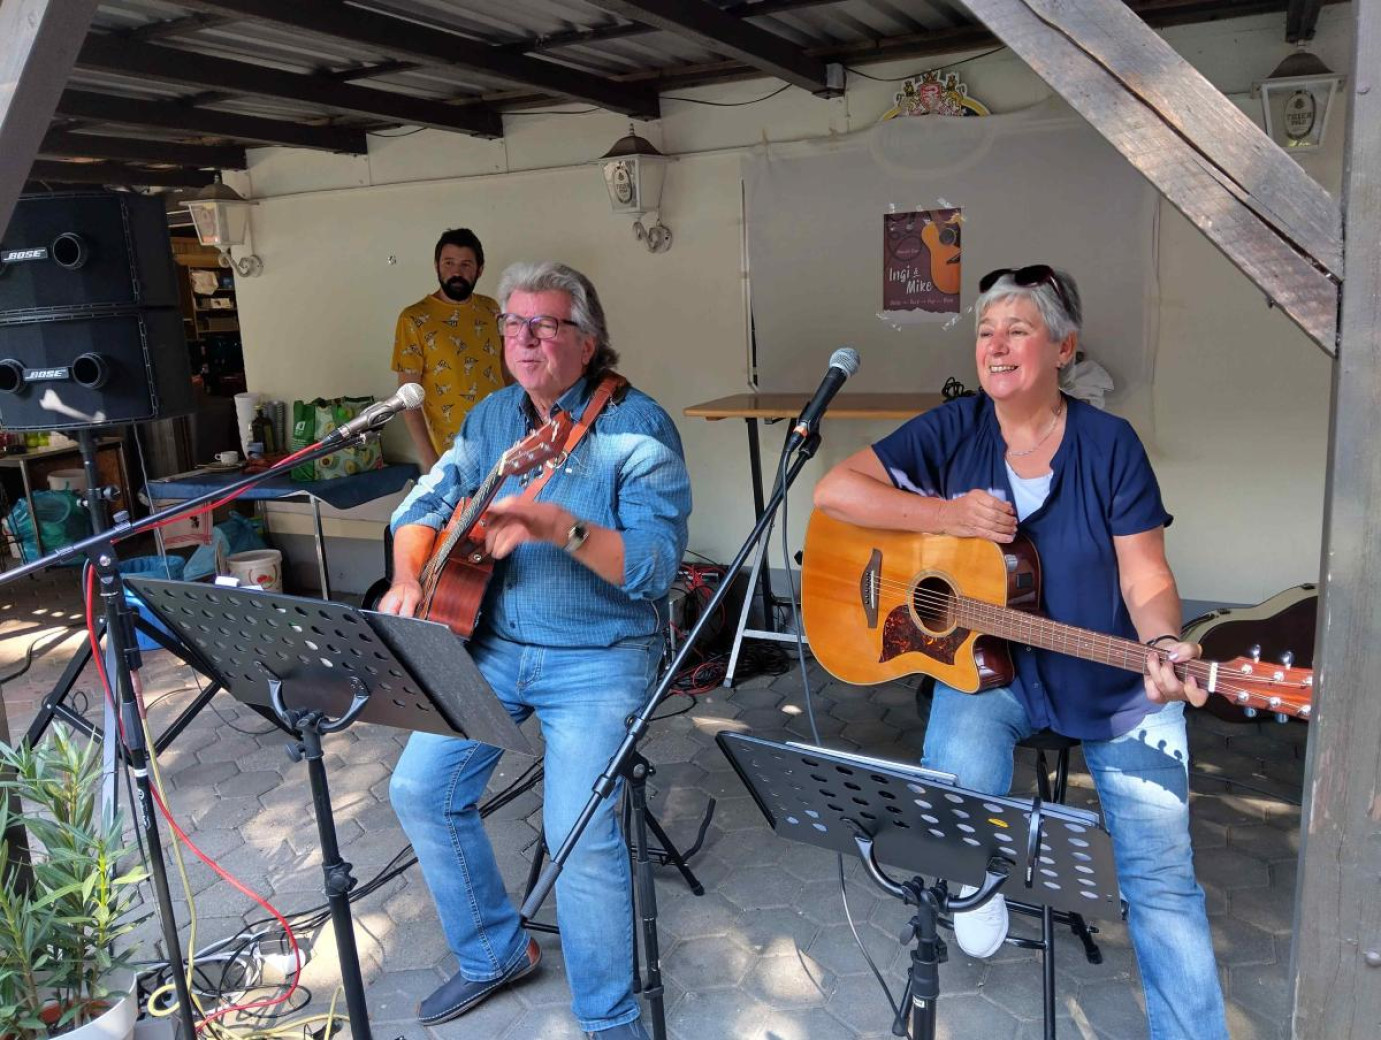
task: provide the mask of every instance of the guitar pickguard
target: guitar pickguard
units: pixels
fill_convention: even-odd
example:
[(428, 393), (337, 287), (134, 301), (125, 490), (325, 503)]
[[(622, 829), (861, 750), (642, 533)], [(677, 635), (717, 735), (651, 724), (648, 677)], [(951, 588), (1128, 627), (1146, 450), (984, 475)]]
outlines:
[(893, 609), (884, 621), (879, 664), (911, 652), (917, 652), (948, 665), (954, 665), (957, 650), (971, 634), (968, 629), (956, 628), (941, 636), (932, 635), (917, 625), (913, 619), (909, 606), (903, 605)]

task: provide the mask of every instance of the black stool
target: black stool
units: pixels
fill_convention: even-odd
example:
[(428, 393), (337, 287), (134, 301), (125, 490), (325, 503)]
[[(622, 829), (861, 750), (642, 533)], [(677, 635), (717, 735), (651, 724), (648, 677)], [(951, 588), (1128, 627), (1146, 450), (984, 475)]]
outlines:
[[(1043, 973), (1045, 1036), (1048, 1040), (1055, 1039), (1055, 978), (1054, 933), (1056, 925), (1066, 925), (1081, 941), (1089, 963), (1100, 964), (1103, 955), (1091, 935), (1098, 929), (1089, 927), (1080, 913), (1056, 911), (1047, 906), (1037, 906), (1008, 899), (1008, 910), (1042, 919), (1041, 939), (1008, 936), (1008, 942), (1021, 948), (1036, 949), (1042, 951)], [(1070, 750), (1081, 742), (1046, 729), (1018, 742), (1017, 747), (1035, 750), (1038, 793), (1042, 802), (1064, 803), (1067, 789)], [(1055, 779), (1052, 787), (1047, 752), (1055, 753)]]

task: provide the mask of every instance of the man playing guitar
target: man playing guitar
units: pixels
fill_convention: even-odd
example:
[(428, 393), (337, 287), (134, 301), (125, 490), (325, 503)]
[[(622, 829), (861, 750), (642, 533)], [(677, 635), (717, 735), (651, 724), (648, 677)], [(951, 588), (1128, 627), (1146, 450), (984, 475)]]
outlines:
[[(498, 559), (468, 647), (475, 662), (516, 721), (537, 714), (545, 741), (544, 828), (548, 847), (556, 848), (570, 831), (598, 777), (625, 735), (625, 719), (641, 704), (660, 662), (667, 595), (686, 544), (691, 492), (680, 441), (670, 416), (655, 402), (611, 373), (616, 360), (597, 293), (587, 277), (559, 263), (515, 264), (503, 275), (499, 290), (504, 357), (516, 383), (488, 396), (468, 416), (457, 439), (393, 514), (395, 581), (378, 608), (396, 614), (436, 616), (442, 598), (431, 596), (439, 534), (470, 496), (495, 492), (484, 474), (510, 447), (563, 411), (576, 420), (558, 465), (535, 494), (510, 486), (499, 489), (467, 554)], [(415, 733), (392, 773), (390, 798), (417, 856), (460, 971), (419, 1005), (419, 1018), (428, 1026), (459, 1017), (500, 988), (535, 971), (541, 954), (512, 905), (476, 808), (501, 751), (472, 741)], [(604, 798), (557, 882), (558, 920), (574, 1012), (586, 1034), (599, 1040), (646, 1040), (632, 984), (633, 941), (629, 859), (617, 820), (616, 798)]]

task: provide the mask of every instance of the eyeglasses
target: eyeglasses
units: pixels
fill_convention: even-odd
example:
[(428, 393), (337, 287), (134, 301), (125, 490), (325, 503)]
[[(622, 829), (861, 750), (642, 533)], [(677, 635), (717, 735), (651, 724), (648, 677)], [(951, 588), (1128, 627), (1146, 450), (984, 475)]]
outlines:
[(1049, 285), (1053, 289), (1067, 316), (1074, 317), (1074, 310), (1056, 273), (1052, 267), (1044, 264), (1036, 264), (1017, 269), (1003, 268), (994, 270), (984, 275), (979, 282), (979, 292), (986, 292), (1003, 276), (1010, 275), (1017, 286), (1024, 288), (1029, 288), (1043, 284)]
[(496, 322), (499, 332), (505, 337), (518, 338), (524, 329), (531, 333), (536, 339), (544, 341), (554, 339), (558, 334), (562, 325), (579, 327), (578, 322), (544, 315), (537, 315), (530, 318), (508, 313), (502, 313), (497, 316)]

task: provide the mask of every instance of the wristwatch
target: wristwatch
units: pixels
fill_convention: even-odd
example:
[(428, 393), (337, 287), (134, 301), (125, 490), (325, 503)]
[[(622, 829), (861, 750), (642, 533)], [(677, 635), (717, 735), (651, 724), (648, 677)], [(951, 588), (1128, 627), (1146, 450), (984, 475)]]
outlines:
[(588, 538), (590, 533), (588, 525), (582, 521), (576, 521), (571, 527), (568, 532), (567, 540), (564, 546), (564, 551), (570, 554), (575, 554)]

